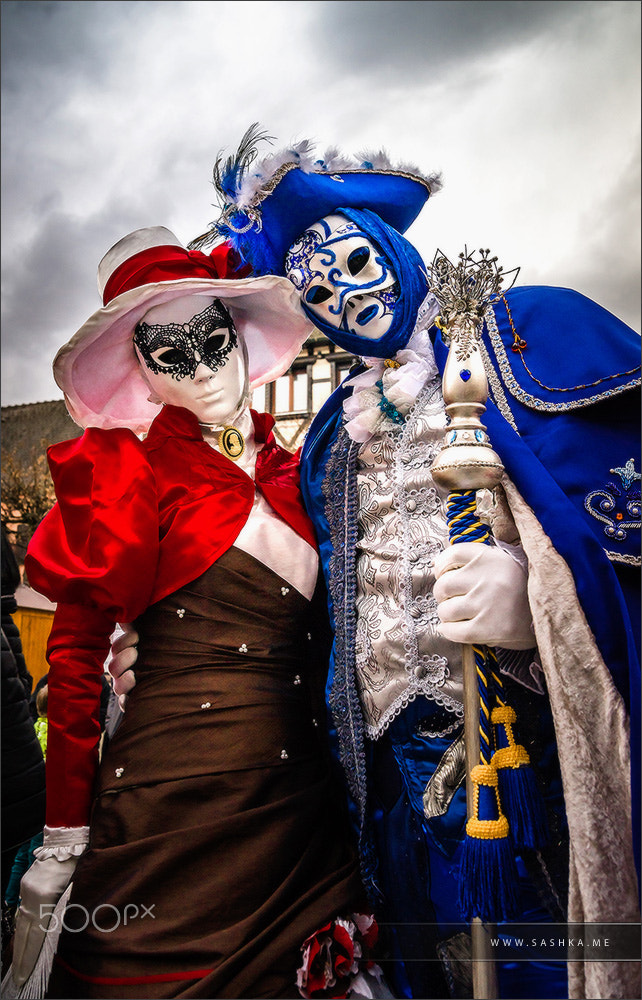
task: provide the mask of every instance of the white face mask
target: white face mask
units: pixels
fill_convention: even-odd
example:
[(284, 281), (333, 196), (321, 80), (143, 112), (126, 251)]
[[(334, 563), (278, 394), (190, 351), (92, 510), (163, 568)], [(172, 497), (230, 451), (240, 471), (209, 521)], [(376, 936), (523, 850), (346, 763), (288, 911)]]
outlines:
[(153, 401), (183, 407), (191, 411), (201, 423), (220, 427), (234, 418), (245, 401), (247, 385), (247, 363), (232, 320), (225, 306), (217, 299), (191, 295), (178, 298), (150, 309), (137, 326), (134, 336), (135, 349), (146, 381), (152, 390)]
[(290, 248), (286, 257), (286, 274), (301, 294), (301, 299), (313, 314), (330, 326), (367, 339), (378, 339), (387, 333), (392, 323), (394, 306), (398, 298), (397, 277), (389, 261), (357, 224), (340, 215), (330, 215), (311, 226)]

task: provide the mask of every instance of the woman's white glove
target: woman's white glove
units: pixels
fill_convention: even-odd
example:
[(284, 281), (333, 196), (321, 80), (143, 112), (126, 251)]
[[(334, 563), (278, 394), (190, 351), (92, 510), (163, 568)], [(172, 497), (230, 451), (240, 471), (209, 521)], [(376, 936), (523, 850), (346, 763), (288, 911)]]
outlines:
[(16, 986), (21, 987), (34, 971), (48, 938), (47, 976), (50, 970), (57, 941), (62, 925), (62, 913), (53, 913), (71, 881), (80, 856), (87, 847), (88, 827), (49, 830), (45, 828), (44, 845), (35, 852), (36, 859), (23, 877), (20, 884), (20, 904), (16, 916), (11, 972)]
[(433, 591), (441, 624), (438, 632), (446, 638), (457, 643), (496, 646), (508, 649), (529, 649), (536, 645), (527, 593), (528, 571), (511, 555), (499, 546), (470, 542), (452, 544), (437, 556), (434, 563), (436, 581)]
[(138, 653), (136, 646), (139, 640), (139, 636), (130, 623), (121, 623), (118, 636), (111, 644), (111, 658), (106, 666), (113, 678), (113, 690), (119, 698), (120, 706), (124, 711), (126, 696), (136, 684), (136, 678), (133, 669), (137, 659)]

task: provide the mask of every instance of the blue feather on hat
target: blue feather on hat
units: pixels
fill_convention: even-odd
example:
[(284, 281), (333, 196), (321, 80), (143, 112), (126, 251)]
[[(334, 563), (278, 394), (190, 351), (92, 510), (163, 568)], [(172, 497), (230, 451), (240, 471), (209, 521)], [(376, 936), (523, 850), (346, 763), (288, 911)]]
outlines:
[(357, 157), (346, 157), (333, 146), (320, 158), (310, 140), (304, 140), (257, 160), (259, 142), (273, 140), (254, 123), (245, 133), (236, 153), (224, 159), (220, 153), (213, 168), (213, 182), (219, 196), (220, 215), (207, 231), (190, 243), (190, 248), (197, 249), (224, 238), (236, 249), (255, 274), (284, 273), (285, 256), (292, 243), (313, 223), (343, 207), (372, 211), (401, 234), (413, 223), (429, 196), (441, 188), (440, 174), (425, 175), (412, 164), (393, 165), (384, 150), (360, 153)]

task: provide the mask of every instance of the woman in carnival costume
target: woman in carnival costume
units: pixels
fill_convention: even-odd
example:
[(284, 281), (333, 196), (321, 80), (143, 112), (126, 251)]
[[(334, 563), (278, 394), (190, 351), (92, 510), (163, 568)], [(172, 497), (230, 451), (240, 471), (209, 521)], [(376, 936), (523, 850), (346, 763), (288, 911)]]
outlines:
[[(403, 236), (441, 180), (410, 165), (392, 165), (384, 153), (347, 158), (334, 151), (319, 159), (308, 141), (257, 160), (257, 127), (251, 127), (235, 156), (217, 162), (213, 173), (223, 212), (195, 246), (227, 238), (256, 274), (286, 274), (298, 289), (306, 315), (331, 341), (362, 360), (317, 415), (302, 451), (302, 490), (320, 542), (335, 633), (329, 694), (340, 752), (358, 818), (362, 872), (381, 919), (397, 924), (393, 943), (398, 959), (389, 977), (400, 994), (417, 997), (459, 995), (456, 933), (462, 919), (631, 923), (640, 918), (634, 852), (639, 841), (637, 808), (631, 809), (631, 761), (636, 795), (639, 736), (639, 581), (640, 475), (635, 466), (639, 452), (639, 336), (585, 296), (559, 287), (513, 287), (485, 312), (481, 343), (490, 395), (484, 421), (505, 469), (490, 512), (496, 544), (447, 546), (446, 493), (432, 478), (430, 466), (442, 447), (446, 422), (441, 384), (447, 353), (440, 310), (420, 255)], [(483, 884), (472, 903), (463, 858), (467, 836), (463, 765), (461, 642), (496, 646), (498, 678), (517, 711), (520, 739), (511, 768), (536, 775), (532, 816), (509, 815), (512, 884)], [(573, 961), (567, 965), (543, 961), (499, 963), (501, 997), (620, 997), (638, 994), (636, 963)], [(540, 792), (547, 814), (535, 820)], [(511, 713), (502, 725), (512, 745)], [(443, 958), (447, 986), (438, 970), (437, 955)]]
[[(297, 460), (274, 442), (272, 417), (249, 410), (249, 391), (285, 372), (311, 329), (290, 283), (279, 277), (243, 278), (233, 251), (219, 246), (211, 255), (187, 251), (170, 231), (161, 227), (134, 231), (110, 249), (98, 268), (103, 305), (57, 355), (53, 369), (73, 419), (86, 429), (82, 437), (56, 445), (48, 452), (58, 500), (32, 539), (27, 558), (30, 583), (58, 603), (49, 644), (49, 713), (47, 816), (44, 843), (24, 880), (7, 995), (42, 997), (57, 946), (49, 997), (288, 997), (366, 995), (381, 989), (376, 973), (360, 972), (376, 930), (370, 915), (359, 913), (363, 897), (343, 796), (337, 796), (323, 718), (327, 623), (314, 532), (301, 502)], [(136, 685), (119, 728), (98, 765), (100, 683), (110, 635), (118, 621), (133, 621), (140, 637)]]

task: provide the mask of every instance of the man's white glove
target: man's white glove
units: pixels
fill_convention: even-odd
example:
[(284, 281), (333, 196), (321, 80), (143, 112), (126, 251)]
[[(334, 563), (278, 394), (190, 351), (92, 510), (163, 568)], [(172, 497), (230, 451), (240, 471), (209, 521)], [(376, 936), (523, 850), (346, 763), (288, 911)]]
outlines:
[(119, 698), (120, 707), (124, 710), (126, 697), (136, 684), (136, 679), (133, 669), (137, 659), (138, 653), (136, 646), (139, 640), (138, 634), (129, 623), (121, 623), (120, 628), (120, 633), (111, 646), (111, 658), (107, 665), (109, 671), (113, 678), (113, 690)]
[(527, 592), (527, 570), (511, 555), (499, 546), (470, 542), (462, 542), (449, 546), (435, 558), (434, 569), (436, 580), (433, 591), (441, 624), (439, 631), (445, 638), (458, 643), (487, 645), (516, 650), (533, 648), (536, 644)]
[(71, 881), (80, 856), (87, 847), (88, 827), (53, 830), (50, 837), (46, 828), (43, 846), (35, 851), (36, 859), (21, 880), (20, 887), (21, 900), (16, 916), (11, 972), (16, 986), (21, 987), (32, 974), (48, 937), (50, 946), (46, 963), (48, 976), (55, 951), (55, 947), (62, 925), (62, 913), (55, 914), (52, 921), (55, 908)]

